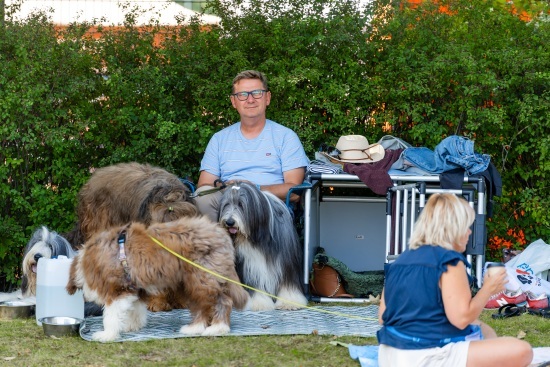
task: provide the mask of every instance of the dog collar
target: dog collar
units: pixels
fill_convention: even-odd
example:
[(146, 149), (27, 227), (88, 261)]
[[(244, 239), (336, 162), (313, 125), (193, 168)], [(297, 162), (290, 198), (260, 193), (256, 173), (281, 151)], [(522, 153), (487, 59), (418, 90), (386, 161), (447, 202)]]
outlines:
[(119, 254), (118, 259), (123, 267), (126, 281), (129, 283), (129, 288), (133, 290), (137, 289), (136, 288), (132, 282), (131, 279), (130, 274), (130, 270), (127, 261), (126, 253), (125, 252), (126, 232), (124, 229), (119, 235), (117, 242), (118, 242), (119, 248)]
[(120, 260), (124, 267), (127, 267), (127, 263), (126, 259), (125, 248), (124, 248), (126, 237), (126, 231), (122, 231), (119, 235), (117, 242), (118, 242), (119, 248), (119, 255), (118, 259)]

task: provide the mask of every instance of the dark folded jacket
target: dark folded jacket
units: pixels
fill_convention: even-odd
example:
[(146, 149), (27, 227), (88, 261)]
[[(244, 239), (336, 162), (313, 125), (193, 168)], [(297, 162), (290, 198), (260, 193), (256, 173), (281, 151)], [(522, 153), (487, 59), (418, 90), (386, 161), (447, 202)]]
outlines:
[(403, 150), (404, 149), (398, 149), (394, 150), (385, 150), (385, 154), (383, 159), (377, 162), (371, 163), (362, 163), (358, 164), (352, 163), (345, 163), (343, 169), (347, 173), (357, 175), (361, 181), (365, 183), (373, 192), (379, 195), (385, 195), (387, 191), (393, 184), (390, 176), (388, 172), (392, 165), (400, 156)]

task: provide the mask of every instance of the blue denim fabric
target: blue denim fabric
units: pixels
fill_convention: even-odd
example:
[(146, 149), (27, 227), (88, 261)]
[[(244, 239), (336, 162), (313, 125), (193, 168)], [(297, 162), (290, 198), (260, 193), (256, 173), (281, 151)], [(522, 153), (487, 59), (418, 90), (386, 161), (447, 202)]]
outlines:
[(401, 156), (406, 160), (425, 171), (436, 174), (458, 168), (462, 168), (466, 171), (468, 175), (474, 175), (486, 170), (490, 162), (490, 155), (475, 153), (473, 141), (463, 137), (454, 135), (446, 138), (437, 145), (434, 151), (424, 147), (405, 149)]
[(431, 175), (431, 173), (423, 170), (415, 166), (408, 164), (404, 161), (403, 154), (406, 150), (406, 148), (401, 154), (399, 158), (393, 163), (388, 172), (388, 174), (393, 175), (410, 175), (423, 176), (427, 176)]
[(412, 147), (412, 145), (405, 141), (397, 137), (390, 135), (385, 135), (377, 142), (386, 150), (406, 149)]

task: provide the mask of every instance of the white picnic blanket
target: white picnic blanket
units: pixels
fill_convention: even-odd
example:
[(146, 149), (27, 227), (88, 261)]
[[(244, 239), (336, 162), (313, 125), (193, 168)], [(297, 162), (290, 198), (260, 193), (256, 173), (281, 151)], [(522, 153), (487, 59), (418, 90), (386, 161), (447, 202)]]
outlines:
[[(378, 306), (372, 305), (364, 306), (334, 306), (324, 307), (320, 306), (291, 311), (276, 310), (272, 311), (240, 311), (234, 310), (231, 315), (231, 331), (227, 336), (275, 335), (287, 335), (310, 334), (344, 336), (343, 335), (373, 337), (379, 328), (378, 321)], [(141, 330), (137, 332), (123, 333), (117, 341), (142, 341), (154, 339), (177, 338), (188, 337), (179, 333), (180, 327), (192, 321), (188, 309), (178, 309), (167, 312), (148, 312), (148, 318), (147, 325)], [(87, 317), (79, 335), (85, 340), (92, 341), (92, 333), (103, 330), (102, 317)]]

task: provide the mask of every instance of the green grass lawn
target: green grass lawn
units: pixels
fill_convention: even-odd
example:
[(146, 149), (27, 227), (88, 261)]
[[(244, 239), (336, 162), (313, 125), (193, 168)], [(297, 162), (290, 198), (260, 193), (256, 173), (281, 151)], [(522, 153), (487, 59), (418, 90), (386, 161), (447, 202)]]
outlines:
[[(376, 338), (352, 337), (339, 337), (312, 335), (240, 337), (207, 337), (168, 339), (143, 342), (132, 342), (104, 344), (86, 341), (78, 337), (53, 338), (45, 336), (41, 327), (37, 326), (35, 320), (31, 319), (0, 320), (0, 366), (84, 366), (88, 367), (111, 366), (234, 366), (271, 366), (360, 367), (359, 362), (350, 359), (347, 347), (330, 345), (331, 341), (361, 345), (376, 344)], [(491, 319), (491, 314), (497, 311), (483, 311), (482, 320), (491, 325), (499, 335), (518, 336), (529, 342), (535, 347), (550, 346), (550, 320), (528, 314), (497, 320)]]

